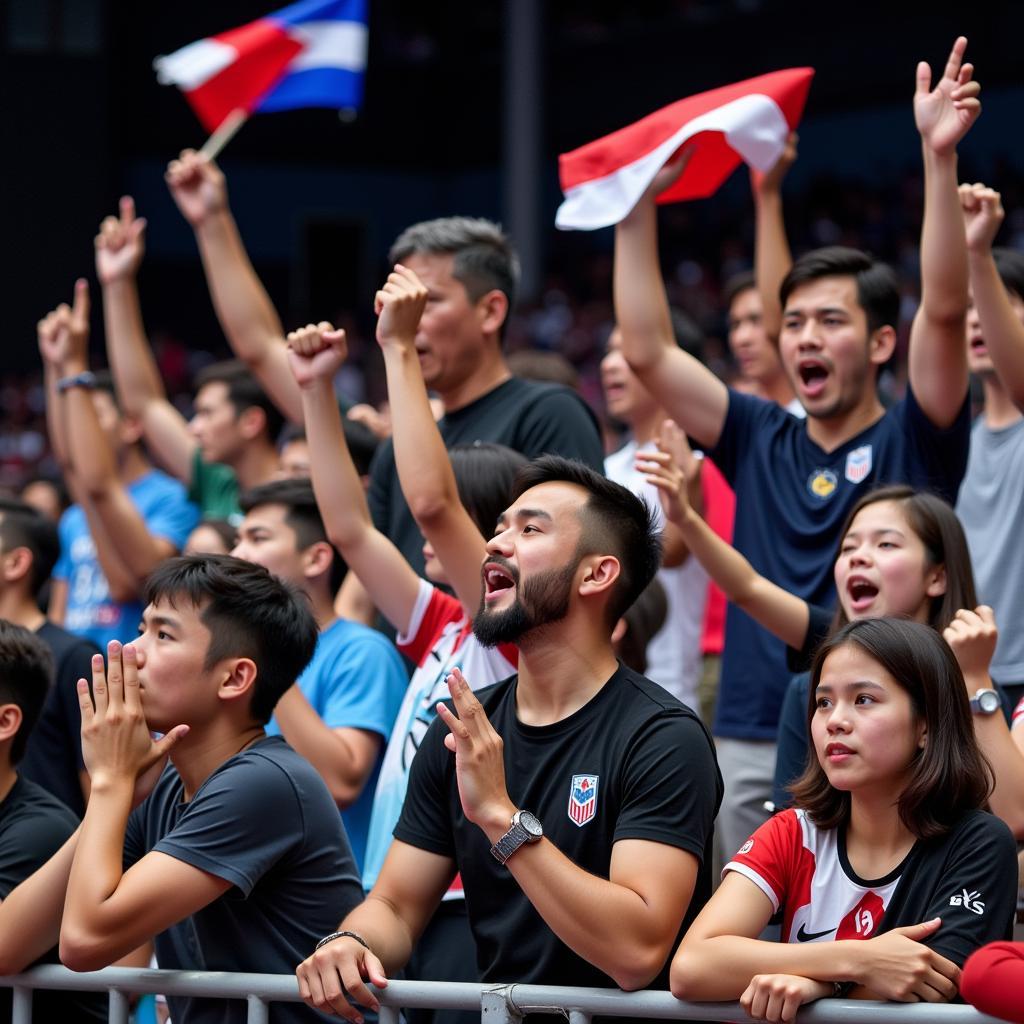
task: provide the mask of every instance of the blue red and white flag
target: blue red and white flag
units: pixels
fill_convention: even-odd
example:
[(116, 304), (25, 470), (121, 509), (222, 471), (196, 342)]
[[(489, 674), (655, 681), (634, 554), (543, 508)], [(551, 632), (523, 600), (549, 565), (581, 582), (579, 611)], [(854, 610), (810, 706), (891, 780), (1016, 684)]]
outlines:
[(582, 826), (594, 818), (597, 807), (597, 797), (599, 777), (595, 775), (574, 775), (571, 780), (568, 813), (569, 818), (578, 826)]
[(361, 105), (367, 48), (367, 0), (303, 0), (243, 26), (195, 42), (153, 61), (160, 83), (178, 85), (207, 131), (214, 132), (232, 111), (267, 112), (309, 107), (356, 109)]
[(565, 198), (556, 215), (557, 228), (590, 230), (619, 223), (633, 208), (657, 174), (683, 145), (689, 142), (695, 149), (681, 177), (658, 197), (659, 204), (706, 197), (714, 193), (742, 161), (761, 171), (768, 170), (781, 155), (788, 135), (799, 123), (814, 72), (812, 68), (796, 68), (775, 72), (682, 99), (618, 131), (559, 157), (560, 180)]

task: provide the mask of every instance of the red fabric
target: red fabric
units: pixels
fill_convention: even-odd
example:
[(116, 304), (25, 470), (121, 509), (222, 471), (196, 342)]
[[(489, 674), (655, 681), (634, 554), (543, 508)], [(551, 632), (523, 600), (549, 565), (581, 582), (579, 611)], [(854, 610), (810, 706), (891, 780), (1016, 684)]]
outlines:
[[(701, 115), (747, 95), (765, 94), (777, 103), (792, 130), (800, 120), (814, 70), (806, 67), (774, 72), (708, 91), (675, 102), (626, 127), (559, 157), (560, 182), (564, 191), (591, 180), (604, 177), (652, 151), (687, 123)], [(719, 132), (703, 132), (693, 137), (700, 140), (697, 149), (678, 182), (658, 197), (659, 204), (712, 195), (740, 163), (741, 159)]]
[(279, 79), (292, 59), (303, 49), (302, 44), (288, 35), (271, 20), (258, 20), (210, 38), (228, 45), (239, 53), (236, 60), (196, 89), (183, 93), (206, 130), (212, 133), (232, 111), (238, 109), (250, 110)]
[(960, 983), (960, 993), (964, 1000), (982, 1012), (1019, 1024), (1024, 1024), (1024, 943), (995, 942), (981, 948), (970, 956), (964, 966)]
[[(702, 486), (704, 505), (704, 518), (713, 531), (728, 544), (732, 542), (735, 511), (735, 494), (723, 476), (711, 460), (705, 458), (702, 473)], [(706, 655), (720, 655), (724, 648), (725, 619), (727, 602), (725, 596), (715, 583), (710, 582), (701, 639), (701, 652)]]

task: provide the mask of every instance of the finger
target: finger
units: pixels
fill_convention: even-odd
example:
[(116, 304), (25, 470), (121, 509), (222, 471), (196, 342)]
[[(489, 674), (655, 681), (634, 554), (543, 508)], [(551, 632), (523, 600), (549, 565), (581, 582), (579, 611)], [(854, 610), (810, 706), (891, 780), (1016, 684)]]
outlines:
[(323, 340), (335, 347), (339, 346), (345, 342), (346, 334), (344, 329), (339, 328), (334, 330), (323, 332), (322, 335)]
[(959, 73), (967, 45), (967, 39), (963, 36), (959, 36), (954, 43), (944, 70), (943, 77), (949, 79), (956, 79)]
[(958, 87), (951, 93), (951, 98), (957, 102), (976, 97), (980, 94), (981, 88), (980, 82), (970, 81)]
[[(373, 985), (380, 989), (386, 989), (388, 982), (382, 962), (372, 953), (367, 951), (364, 957), (364, 967), (366, 968), (368, 979)], [(373, 1009), (379, 1010), (379, 1001), (374, 998)]]
[(328, 1012), (332, 1012), (356, 1024), (363, 1024), (363, 1017), (355, 1007), (349, 1003), (349, 993), (337, 969), (332, 966), (320, 971), (320, 979), (322, 986), (325, 1004), (320, 1008)]
[(787, 1024), (795, 1019), (798, 1010), (803, 1003), (803, 999), (801, 995), (795, 992), (790, 992), (786, 994), (781, 1007), (779, 1019)]
[(933, 969), (944, 978), (954, 985), (958, 985), (961, 973), (961, 969), (953, 962), (933, 951), (931, 954), (931, 965)]
[(121, 663), (122, 667), (122, 679), (124, 703), (126, 707), (133, 710), (141, 708), (141, 704), (137, 666), (137, 655), (133, 644), (126, 644), (122, 649)]
[(469, 740), (469, 733), (465, 726), (455, 714), (444, 703), (437, 703), (436, 708), (439, 716), (449, 728), (451, 735), (459, 739)]
[(190, 728), (187, 724), (182, 724), (174, 727), (153, 744), (154, 761), (159, 760), (169, 755), (173, 748), (188, 734)]
[(74, 302), (72, 312), (75, 317), (83, 321), (88, 321), (90, 310), (90, 305), (89, 288), (87, 280), (83, 278), (79, 278), (75, 284)]
[(121, 663), (122, 644), (115, 640), (108, 643), (107, 654), (107, 684), (108, 706), (122, 706), (124, 702), (122, 661)]
[(373, 1009), (375, 1011), (379, 1009), (379, 1004), (375, 996), (366, 985), (360, 974), (355, 971), (346, 970), (344, 975), (339, 975), (342, 993), (350, 1000), (362, 1006)]
[(383, 310), (385, 295), (383, 291), (378, 290), (375, 296), (374, 303), (374, 311), (375, 315), (379, 316)]
[(989, 606), (985, 605), (979, 605), (976, 609), (976, 614), (981, 621), (988, 625), (995, 626), (994, 610)]
[(454, 668), (448, 677), (447, 682), (461, 723), (470, 731), (474, 731), (482, 720), (486, 721), (486, 717), (482, 712), (482, 707), (469, 686), (459, 668)]
[(95, 712), (92, 698), (90, 694), (89, 683), (85, 678), (80, 678), (76, 685), (79, 704), (81, 711), (81, 717), (83, 725), (89, 724), (93, 719)]
[(107, 686), (102, 655), (97, 654), (92, 656), (92, 691), (96, 714), (103, 715), (107, 708)]
[(136, 217), (136, 211), (134, 198), (128, 195), (121, 197), (119, 205), (120, 217), (121, 224), (125, 227), (130, 227)]
[(962, 85), (972, 81), (974, 70), (974, 65), (969, 62), (963, 64), (957, 77), (958, 82)]
[(894, 932), (901, 934), (915, 941), (919, 941), (932, 935), (938, 928), (941, 924), (941, 918), (936, 917), (927, 921), (908, 926), (893, 929)]
[(916, 90), (917, 94), (928, 94), (931, 90), (931, 82), (932, 74), (930, 66), (927, 62), (922, 61), (918, 63), (916, 70)]

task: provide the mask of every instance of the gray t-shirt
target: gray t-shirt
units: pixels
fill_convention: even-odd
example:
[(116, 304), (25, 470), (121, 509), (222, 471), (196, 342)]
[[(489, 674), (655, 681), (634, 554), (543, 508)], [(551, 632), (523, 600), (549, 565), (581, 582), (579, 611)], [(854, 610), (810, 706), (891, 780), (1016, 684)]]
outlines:
[(1003, 685), (1024, 684), (1024, 546), (1021, 542), (1020, 527), (1024, 519), (1024, 418), (1005, 428), (991, 430), (981, 416), (972, 428), (967, 470), (960, 489), (956, 510), (966, 532), (979, 599), (993, 607), (1000, 638), (991, 666), (992, 679)]
[[(233, 887), (209, 905), (154, 938), (160, 968), (214, 971), (292, 974), (320, 937), (335, 929), (339, 921), (362, 900), (362, 889), (337, 808), (316, 770), (280, 737), (269, 737), (230, 758), (207, 779), (188, 803), (182, 803), (183, 784), (173, 765), (166, 769), (149, 798), (131, 814), (126, 832), (124, 862), (126, 868), (154, 849), (231, 882)], [(242, 1024), (246, 1018), (245, 1001), (170, 997), (172, 1019), (179, 1024)], [(273, 1003), (270, 1020), (282, 1023), (325, 1019), (300, 1003)]]

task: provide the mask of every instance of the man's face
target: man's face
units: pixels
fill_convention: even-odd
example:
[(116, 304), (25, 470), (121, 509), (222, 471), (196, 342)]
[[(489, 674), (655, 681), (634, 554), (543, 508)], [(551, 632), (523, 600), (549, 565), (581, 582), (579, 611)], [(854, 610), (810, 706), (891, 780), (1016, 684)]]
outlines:
[[(967, 350), (968, 366), (971, 373), (981, 376), (994, 375), (996, 371), (988, 352), (983, 333), (980, 319), (971, 294), (967, 315), (966, 326)], [(1020, 321), (1024, 324), (1024, 300), (1014, 292), (1008, 291), (1008, 297), (1013, 311)]]
[(606, 353), (600, 364), (600, 373), (606, 408), (609, 415), (626, 424), (631, 425), (656, 409), (656, 403), (653, 397), (630, 368), (622, 353), (621, 331), (616, 327), (609, 337)]
[(301, 588), (305, 588), (307, 582), (304, 572), (303, 552), (299, 549), (295, 532), (286, 522), (288, 510), (284, 505), (268, 504), (255, 507), (247, 513), (238, 530), (238, 541), (231, 554), (254, 564), (262, 566), (274, 575)]
[(463, 284), (451, 275), (454, 258), (451, 254), (430, 254), (416, 253), (405, 259), (403, 264), (416, 273), (428, 290), (427, 303), (418, 327), (415, 344), (426, 386), (442, 395), (458, 387), (478, 369), (484, 354), (485, 338), (481, 326), (484, 314), (480, 305), (471, 301)]
[(199, 725), (216, 714), (217, 666), (204, 667), (212, 635), (200, 618), (200, 611), (185, 600), (179, 600), (175, 606), (164, 600), (151, 604), (144, 610), (139, 636), (133, 643), (137, 653), (141, 698), (147, 724), (151, 730), (165, 732), (178, 724)]
[(736, 295), (730, 304), (728, 321), (729, 325), (728, 338), (730, 349), (738, 365), (743, 380), (759, 383), (777, 375), (779, 370), (779, 356), (776, 346), (768, 336), (763, 325), (763, 309), (760, 295), (756, 288), (747, 288)]
[(280, 476), (284, 478), (310, 478), (311, 465), (308, 441), (304, 438), (298, 438), (285, 443), (282, 447), (280, 453)]
[(203, 459), (208, 462), (230, 462), (245, 443), (239, 424), (237, 412), (229, 397), (228, 385), (220, 381), (213, 381), (201, 387), (194, 400), (194, 413), (189, 427), (199, 446)]
[(482, 597), (480, 607), (474, 619), (474, 634), (488, 647), (500, 643), (517, 643), (527, 634), (565, 618), (571, 608), (580, 560), (581, 521), (578, 513), (588, 498), (583, 489), (571, 483), (549, 482), (529, 489), (500, 517), (495, 535), (487, 544), (487, 557), (482, 568)]
[(810, 416), (820, 419), (830, 419), (848, 412), (861, 402), (866, 388), (872, 385), (866, 315), (857, 299), (855, 278), (847, 276), (833, 276), (812, 280), (794, 289), (787, 300), (780, 336), (780, 354), (784, 368), (802, 405)]

